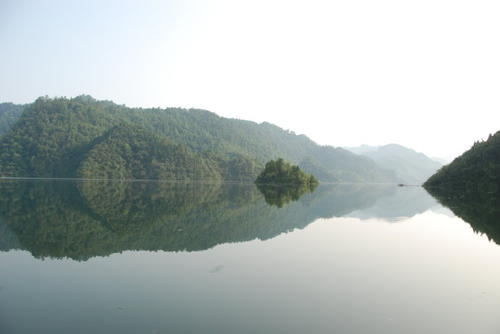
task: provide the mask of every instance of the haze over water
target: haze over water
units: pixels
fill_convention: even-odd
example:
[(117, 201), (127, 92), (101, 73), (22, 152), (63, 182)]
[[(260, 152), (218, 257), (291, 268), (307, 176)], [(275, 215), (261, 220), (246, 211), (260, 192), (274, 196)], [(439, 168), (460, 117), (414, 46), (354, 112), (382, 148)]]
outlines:
[(306, 333), (496, 333), (500, 328), (498, 313), (500, 300), (500, 247), (488, 237), (495, 238), (493, 231), (483, 235), (477, 219), (471, 224), (458, 217), (419, 187), (324, 185), (298, 199), (282, 198), (278, 202), (263, 195), (252, 184), (180, 184), (140, 182), (0, 181), (0, 267), (9, 269), (0, 271), (0, 333)]

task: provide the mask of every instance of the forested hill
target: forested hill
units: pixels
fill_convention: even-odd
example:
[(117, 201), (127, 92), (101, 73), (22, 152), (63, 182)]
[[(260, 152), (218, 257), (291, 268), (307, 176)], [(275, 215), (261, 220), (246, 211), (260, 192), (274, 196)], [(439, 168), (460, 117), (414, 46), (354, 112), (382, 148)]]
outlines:
[[(325, 182), (339, 181), (350, 182), (397, 182), (394, 173), (381, 168), (371, 159), (357, 155), (340, 148), (319, 146), (304, 135), (297, 135), (271, 124), (223, 118), (204, 110), (175, 108), (159, 109), (130, 108), (107, 101), (98, 101), (89, 96), (81, 96), (74, 98), (41, 98), (26, 106), (20, 118), (4, 135), (0, 134), (0, 176), (65, 177), (100, 176), (96, 169), (117, 165), (122, 166), (123, 175), (140, 175), (161, 179), (167, 175), (185, 179), (186, 175), (183, 171), (202, 164), (204, 171), (200, 173), (186, 173), (194, 177), (222, 178), (228, 180), (253, 180), (262, 169), (265, 162), (279, 157), (298, 165), (306, 172), (312, 173)], [(178, 160), (174, 162), (165, 155), (160, 159), (161, 152), (143, 151), (144, 147), (162, 145), (167, 151), (176, 152)], [(99, 164), (90, 168), (89, 161), (100, 153)], [(132, 148), (143, 147), (134, 153), (127, 152), (127, 143)], [(151, 173), (152, 166), (157, 166), (162, 173)], [(127, 135), (130, 125), (138, 135)], [(113, 137), (121, 136), (121, 140), (111, 140), (110, 131), (114, 132)], [(168, 169), (175, 165), (176, 173)], [(143, 172), (135, 174), (132, 169)]]
[(76, 175), (81, 178), (116, 179), (190, 179), (200, 180), (221, 178), (217, 165), (213, 162), (196, 155), (191, 152), (183, 146), (170, 143), (165, 139), (150, 133), (139, 126), (121, 125), (113, 128), (100, 138), (90, 149), (80, 163)]
[(428, 189), (437, 189), (441, 188), (450, 191), (462, 192), (463, 191), (475, 191), (500, 192), (500, 131), (491, 136), (485, 141), (476, 142), (470, 149), (457, 158), (451, 163), (441, 168), (438, 172), (428, 179), (424, 185)]

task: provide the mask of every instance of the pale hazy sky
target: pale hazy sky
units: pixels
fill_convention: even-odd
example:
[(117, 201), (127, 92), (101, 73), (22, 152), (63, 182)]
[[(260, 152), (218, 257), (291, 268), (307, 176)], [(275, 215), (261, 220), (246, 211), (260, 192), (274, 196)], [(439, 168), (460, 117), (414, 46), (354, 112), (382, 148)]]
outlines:
[(204, 108), (223, 116), (258, 121), (267, 121), (308, 136), (319, 143), (340, 146), (398, 143), (434, 156), (451, 157), (469, 148), (474, 141), (500, 129), (500, 1), (421, 1), (271, 1), (140, 1), (0, 0), (0, 100), (20, 103), (31, 102), (39, 96), (73, 96), (85, 94), (131, 106), (174, 106)]

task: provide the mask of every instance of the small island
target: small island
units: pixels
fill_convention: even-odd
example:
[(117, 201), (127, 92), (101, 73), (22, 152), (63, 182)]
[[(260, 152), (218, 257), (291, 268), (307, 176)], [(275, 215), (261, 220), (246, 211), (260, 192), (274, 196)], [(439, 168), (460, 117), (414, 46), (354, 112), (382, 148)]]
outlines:
[(284, 161), (281, 157), (278, 159), (267, 162), (264, 169), (257, 178), (255, 182), (256, 184), (281, 185), (295, 185), (300, 186), (302, 185), (315, 186), (319, 184), (318, 180), (313, 175), (305, 173), (297, 166)]
[(258, 188), (264, 196), (265, 201), (269, 204), (280, 208), (290, 202), (298, 200), (304, 194), (313, 192), (320, 182), (312, 175), (305, 173), (297, 166), (291, 164), (280, 158), (267, 162), (264, 169), (257, 178), (255, 182)]

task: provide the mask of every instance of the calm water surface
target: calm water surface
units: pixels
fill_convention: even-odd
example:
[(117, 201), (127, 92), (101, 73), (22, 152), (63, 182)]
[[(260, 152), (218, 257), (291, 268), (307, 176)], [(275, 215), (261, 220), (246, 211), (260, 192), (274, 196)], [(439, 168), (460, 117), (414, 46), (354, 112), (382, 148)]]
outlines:
[(442, 205), (420, 187), (325, 185), (295, 200), (291, 197), (280, 198), (281, 208), (251, 185), (221, 184), (180, 184), (136, 182), (0, 181), (0, 333), (373, 333), (500, 333), (500, 248), (497, 244), (499, 217), (496, 199), (474, 203), (441, 201), (452, 209)]

